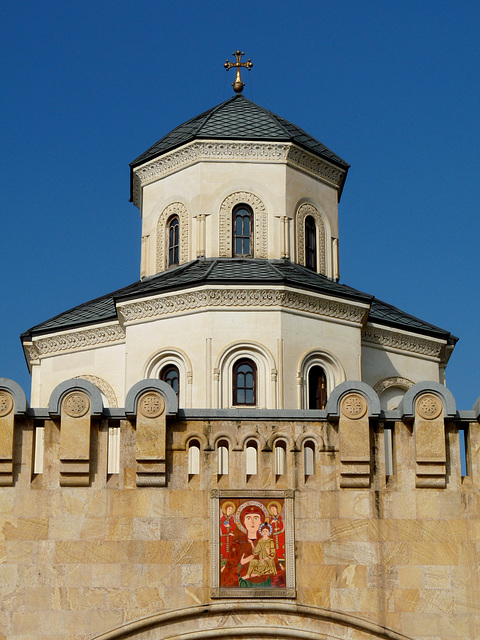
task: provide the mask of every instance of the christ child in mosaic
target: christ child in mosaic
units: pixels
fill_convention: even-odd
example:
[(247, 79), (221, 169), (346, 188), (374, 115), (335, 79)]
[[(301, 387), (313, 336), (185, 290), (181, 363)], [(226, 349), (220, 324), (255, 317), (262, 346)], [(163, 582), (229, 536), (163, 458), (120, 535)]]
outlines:
[(269, 517), (268, 521), (272, 528), (272, 538), (275, 544), (276, 555), (280, 562), (284, 562), (285, 556), (285, 532), (283, 519), (280, 513), (281, 509), (281, 505), (277, 501), (273, 501), (268, 504)]
[(269, 524), (265, 523), (260, 526), (259, 531), (261, 537), (253, 549), (253, 558), (249, 561), (247, 574), (243, 577), (247, 580), (253, 577), (268, 575), (276, 575), (277, 571), (275, 562), (276, 554), (274, 541), (270, 537), (272, 529)]

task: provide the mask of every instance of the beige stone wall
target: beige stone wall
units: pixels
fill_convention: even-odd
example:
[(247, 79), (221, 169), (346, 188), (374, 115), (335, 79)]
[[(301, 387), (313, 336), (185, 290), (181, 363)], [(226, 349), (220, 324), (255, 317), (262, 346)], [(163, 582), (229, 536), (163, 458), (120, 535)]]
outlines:
[[(86, 640), (151, 615), (152, 631), (138, 625), (136, 638), (159, 638), (218, 627), (233, 629), (240, 638), (242, 624), (252, 628), (251, 638), (267, 627), (296, 629), (307, 638), (399, 638), (399, 634), (422, 639), (477, 638), (480, 631), (480, 583), (478, 575), (478, 548), (480, 540), (478, 447), (480, 442), (480, 425), (472, 423), (469, 434), (469, 477), (461, 478), (457, 424), (446, 423), (447, 467), (446, 488), (416, 488), (416, 461), (414, 424), (396, 423), (394, 431), (395, 475), (385, 478), (383, 426), (371, 423), (371, 484), (367, 489), (340, 488), (339, 424), (323, 422), (171, 421), (167, 423), (167, 487), (136, 487), (135, 424), (121, 420), (121, 473), (107, 476), (107, 420), (92, 423), (90, 455), (90, 487), (60, 487), (60, 420), (45, 422), (45, 472), (33, 476), (34, 423), (16, 418), (13, 487), (0, 487), (0, 637), (18, 640)], [(245, 602), (233, 605), (210, 599), (210, 489), (295, 489), (296, 600), (265, 603), (261, 611)], [(259, 444), (259, 474), (246, 479), (244, 444), (246, 436), (254, 436)], [(186, 443), (193, 434), (202, 442), (201, 474), (188, 477)], [(221, 435), (230, 441), (230, 474), (217, 477), (215, 441)], [(272, 447), (277, 436), (287, 441), (287, 468), (285, 476), (275, 476)], [(315, 476), (304, 477), (302, 440), (306, 435), (315, 440)], [(192, 606), (189, 622), (165, 622), (164, 612)], [(211, 606), (207, 621), (203, 605)]]

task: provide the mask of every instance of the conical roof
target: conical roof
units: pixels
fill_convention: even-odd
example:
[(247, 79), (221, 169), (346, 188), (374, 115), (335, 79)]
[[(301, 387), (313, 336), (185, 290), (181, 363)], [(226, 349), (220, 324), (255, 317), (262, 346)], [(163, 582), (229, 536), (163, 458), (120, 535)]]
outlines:
[(180, 125), (158, 141), (130, 164), (132, 169), (154, 158), (196, 139), (211, 139), (257, 141), (292, 142), (327, 161), (347, 171), (350, 165), (317, 140), (296, 125), (250, 101), (241, 94), (237, 94), (228, 100)]

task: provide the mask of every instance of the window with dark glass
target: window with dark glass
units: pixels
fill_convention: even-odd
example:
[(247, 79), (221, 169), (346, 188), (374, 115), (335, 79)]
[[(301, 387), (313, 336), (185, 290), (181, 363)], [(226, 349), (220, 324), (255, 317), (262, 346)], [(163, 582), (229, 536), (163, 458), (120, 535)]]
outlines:
[(252, 233), (253, 213), (251, 209), (245, 205), (241, 204), (234, 208), (233, 213), (233, 247), (234, 257), (248, 257), (252, 256)]
[(245, 359), (241, 359), (233, 366), (233, 405), (256, 405), (256, 366), (251, 360)]
[(324, 370), (319, 366), (314, 366), (309, 370), (308, 377), (308, 409), (324, 409), (326, 405), (327, 397), (326, 378)]
[(160, 375), (160, 379), (170, 385), (177, 395), (178, 397), (179, 387), (179, 372), (178, 368), (174, 365), (166, 365), (161, 371)]
[(179, 220), (178, 216), (173, 216), (168, 223), (168, 265), (170, 266), (179, 264)]
[(305, 263), (306, 267), (313, 270), (317, 270), (316, 241), (316, 227), (315, 222), (312, 216), (307, 216), (305, 219)]

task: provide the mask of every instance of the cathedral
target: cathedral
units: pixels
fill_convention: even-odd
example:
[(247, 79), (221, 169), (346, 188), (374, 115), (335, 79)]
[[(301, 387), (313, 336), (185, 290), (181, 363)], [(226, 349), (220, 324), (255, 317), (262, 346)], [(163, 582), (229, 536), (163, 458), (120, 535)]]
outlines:
[(79, 305), (28, 330), (20, 336), (31, 375), (30, 401), (17, 382), (0, 377), (0, 639), (16, 640), (194, 640), (222, 637), (321, 640), (473, 639), (480, 634), (478, 550), (480, 534), (479, 402), (471, 409), (459, 409), (445, 383), (445, 370), (457, 339), (450, 332), (415, 317), (385, 301), (340, 282), (338, 208), (350, 165), (298, 126), (245, 98), (240, 67), (252, 68), (237, 51), (235, 64), (234, 96), (173, 129), (130, 164), (131, 199), (142, 218), (140, 278), (134, 283)]

